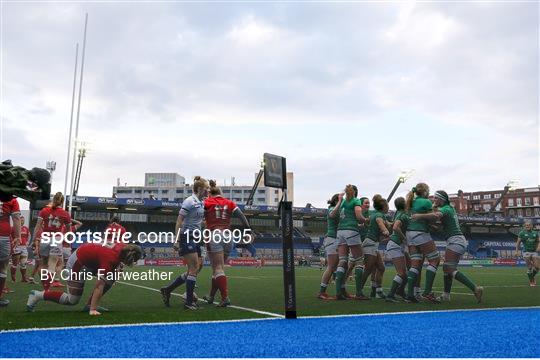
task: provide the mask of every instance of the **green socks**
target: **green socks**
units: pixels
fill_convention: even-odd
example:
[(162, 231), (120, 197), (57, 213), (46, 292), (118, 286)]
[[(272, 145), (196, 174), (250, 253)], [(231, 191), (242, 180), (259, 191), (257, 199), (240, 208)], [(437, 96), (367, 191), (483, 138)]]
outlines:
[(476, 288), (476, 286), (467, 276), (462, 273), (458, 271), (456, 271), (454, 277), (457, 280), (462, 283), (468, 288), (472, 291), (474, 292)]
[(424, 295), (428, 295), (432, 292), (432, 288), (434, 281), (437, 269), (436, 267), (432, 265), (428, 265), (426, 269), (426, 279), (425, 284)]
[(407, 277), (407, 296), (410, 297), (414, 297), (414, 286), (419, 273), (419, 270), (415, 268), (411, 267), (408, 272)]
[(356, 290), (356, 294), (358, 295), (362, 295), (362, 291), (365, 281), (364, 282), (362, 281), (363, 273), (364, 270), (363, 267), (358, 266), (356, 267), (355, 268), (355, 276)]
[[(393, 280), (391, 288), (389, 293), (388, 294), (389, 297), (394, 297), (399, 287), (402, 286), (404, 279), (403, 279), (398, 275), (396, 275)], [(407, 281), (407, 279), (404, 280)]]
[(444, 279), (444, 292), (450, 294), (452, 286), (453, 278), (452, 274), (444, 274), (443, 281)]
[(338, 295), (342, 294), (342, 286), (344, 283), (345, 269), (341, 267), (337, 269), (336, 274), (335, 282), (336, 286), (336, 295)]

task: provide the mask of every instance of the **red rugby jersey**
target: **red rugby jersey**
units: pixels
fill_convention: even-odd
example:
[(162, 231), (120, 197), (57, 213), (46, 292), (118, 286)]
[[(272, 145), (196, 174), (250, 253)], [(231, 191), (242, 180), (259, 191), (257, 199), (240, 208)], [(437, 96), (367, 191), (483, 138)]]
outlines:
[(15, 214), (20, 214), (20, 209), (19, 204), (16, 198), (14, 198), (6, 202), (0, 201), (0, 236), (7, 237), (11, 237), (11, 233), (12, 231), (10, 221), (10, 217)]
[(206, 223), (207, 227), (211, 230), (220, 229), (222, 230), (230, 228), (232, 214), (237, 207), (237, 205), (232, 201), (222, 196), (213, 196), (215, 197), (210, 197), (204, 200), (205, 216)]

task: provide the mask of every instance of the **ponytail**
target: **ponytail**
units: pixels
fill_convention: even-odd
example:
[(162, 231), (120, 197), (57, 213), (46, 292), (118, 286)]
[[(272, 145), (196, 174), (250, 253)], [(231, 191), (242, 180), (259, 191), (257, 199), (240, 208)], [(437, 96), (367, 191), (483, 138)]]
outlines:
[(50, 205), (53, 209), (55, 209), (62, 206), (64, 201), (64, 197), (62, 193), (61, 192), (57, 192), (53, 197), (52, 201)]
[(413, 187), (406, 197), (406, 212), (410, 212), (415, 195), (421, 197), (425, 197), (426, 199), (429, 195), (429, 187), (427, 184), (423, 183), (418, 183), (417, 185)]
[(215, 180), (209, 180), (210, 191), (210, 195), (214, 196), (221, 195), (222, 193), (221, 189), (217, 185)]

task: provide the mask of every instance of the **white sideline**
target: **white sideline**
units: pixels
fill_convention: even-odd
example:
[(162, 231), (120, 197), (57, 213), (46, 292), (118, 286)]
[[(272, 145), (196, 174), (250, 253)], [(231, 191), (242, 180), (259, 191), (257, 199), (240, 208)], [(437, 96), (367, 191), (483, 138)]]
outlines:
[[(91, 325), (85, 326), (72, 326), (60, 327), (38, 328), (19, 329), (7, 330), (0, 330), (0, 335), (4, 333), (32, 332), (37, 331), (80, 329), (105, 328), (137, 327), (152, 326), (186, 325), (197, 324), (232, 323), (236, 323), (258, 321), (285, 320), (281, 317), (273, 317), (271, 318), (237, 319), (227, 320), (215, 320), (197, 321), (175, 322), (136, 323), (122, 324)], [(329, 315), (307, 316), (302, 316), (298, 319), (338, 318), (349, 317), (392, 316), (431, 313), (475, 312), (484, 311), (518, 310), (529, 309), (540, 309), (540, 306), (525, 306), (523, 307), (506, 307), (488, 308), (466, 309), (427, 310), (399, 312), (352, 314)]]
[[(263, 315), (271, 316), (277, 318), (283, 318), (284, 316), (279, 314), (268, 312), (250, 308), (242, 307), (234, 305), (229, 305), (228, 307), (236, 309), (255, 313)], [(149, 290), (154, 291), (160, 293), (160, 290), (158, 289), (153, 288), (135, 284), (121, 281), (117, 281), (117, 283), (132, 286)], [(182, 297), (180, 294), (172, 293), (170, 294), (172, 295)], [(201, 299), (198, 300), (201, 301)]]

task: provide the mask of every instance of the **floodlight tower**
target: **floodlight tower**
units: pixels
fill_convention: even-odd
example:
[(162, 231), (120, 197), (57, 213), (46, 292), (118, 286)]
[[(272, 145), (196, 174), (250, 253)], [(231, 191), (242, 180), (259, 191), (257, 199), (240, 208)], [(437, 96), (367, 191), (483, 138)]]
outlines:
[(390, 201), (400, 185), (400, 184), (405, 183), (406, 180), (411, 177), (415, 170), (411, 169), (412, 170), (401, 170), (397, 181), (389, 195), (386, 202), (390, 202)]
[(519, 182), (518, 180), (510, 180), (504, 188), (504, 190), (500, 197), (497, 200), (492, 206), (489, 211), (489, 213), (491, 213), (495, 211), (497, 207), (502, 201), (505, 195), (507, 195), (510, 191), (514, 191), (516, 189)]
[(53, 174), (56, 169), (56, 162), (52, 160), (50, 160), (46, 162), (46, 168), (49, 172), (51, 175), (51, 183), (52, 181)]

